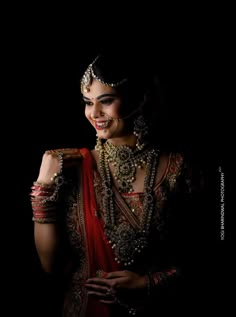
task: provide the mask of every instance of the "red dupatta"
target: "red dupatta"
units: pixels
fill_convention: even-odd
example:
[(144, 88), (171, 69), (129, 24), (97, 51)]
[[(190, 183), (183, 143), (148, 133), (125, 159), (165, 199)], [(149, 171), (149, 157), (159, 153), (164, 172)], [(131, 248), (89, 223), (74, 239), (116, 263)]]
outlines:
[[(115, 260), (113, 251), (104, 234), (104, 225), (102, 220), (96, 216), (97, 205), (94, 190), (93, 175), (94, 171), (93, 164), (94, 166), (93, 158), (89, 150), (84, 148), (80, 150), (83, 156), (82, 165), (82, 181), (84, 221), (85, 225), (87, 254), (88, 258), (89, 277), (94, 277), (99, 269), (106, 272), (110, 272), (120, 270), (119, 266)], [(89, 296), (86, 315), (87, 317), (94, 316), (100, 316), (107, 317), (110, 315), (108, 306)]]

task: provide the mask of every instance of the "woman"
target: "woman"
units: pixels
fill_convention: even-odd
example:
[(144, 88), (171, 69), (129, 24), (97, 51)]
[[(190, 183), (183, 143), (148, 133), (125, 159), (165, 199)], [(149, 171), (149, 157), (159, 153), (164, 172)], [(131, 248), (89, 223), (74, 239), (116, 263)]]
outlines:
[(166, 305), (181, 283), (181, 257), (180, 246), (185, 233), (182, 229), (188, 197), (191, 186), (183, 155), (176, 153), (163, 153), (154, 146), (148, 131), (150, 119), (153, 114), (149, 105), (154, 101), (148, 76), (137, 77), (135, 69), (130, 69), (123, 64), (118, 64), (104, 55), (99, 55), (87, 68), (81, 80), (82, 97), (85, 104), (85, 116), (97, 132), (97, 142), (94, 150), (83, 149), (60, 149), (46, 151), (43, 157), (38, 179), (33, 185), (31, 194), (36, 248), (43, 268), (47, 273), (64, 272), (64, 293), (63, 316), (117, 316), (124, 315), (151, 316), (151, 311), (155, 314), (167, 309)]

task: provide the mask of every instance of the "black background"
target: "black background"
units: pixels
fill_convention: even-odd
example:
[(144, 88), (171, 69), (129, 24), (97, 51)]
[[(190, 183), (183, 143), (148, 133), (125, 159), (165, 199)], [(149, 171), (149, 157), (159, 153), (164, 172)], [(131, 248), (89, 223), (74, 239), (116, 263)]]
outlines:
[(81, 13), (77, 15), (57, 15), (54, 11), (37, 15), (34, 10), (29, 16), (20, 12), (20, 16), (15, 15), (5, 24), (4, 67), (5, 96), (3, 104), (2, 123), (3, 128), (2, 136), (4, 188), (7, 192), (3, 196), (6, 206), (3, 212), (7, 217), (3, 224), (4, 255), (2, 255), (4, 288), (8, 310), (29, 311), (33, 317), (41, 314), (50, 301), (50, 289), (45, 291), (43, 277), (33, 243), (33, 228), (29, 198), (30, 186), (37, 176), (42, 154), (46, 149), (69, 146), (79, 147), (94, 144), (94, 134), (83, 118), (83, 111), (80, 101), (78, 80), (81, 73), (91, 60), (101, 49), (112, 50), (119, 48), (139, 54), (152, 61), (160, 79), (164, 105), (167, 116), (161, 119), (164, 127), (163, 133), (160, 137), (174, 147), (185, 150), (207, 167), (210, 177), (209, 198), (200, 214), (202, 218), (204, 234), (199, 229), (199, 244), (190, 247), (191, 253), (197, 252), (197, 263), (193, 263), (194, 282), (199, 278), (200, 291), (196, 291), (194, 286), (190, 289), (200, 306), (207, 303), (209, 310), (213, 302), (209, 300), (208, 292), (212, 293), (214, 298), (222, 299), (225, 288), (225, 279), (228, 255), (220, 238), (219, 165), (228, 176), (226, 157), (229, 151), (226, 145), (229, 130), (225, 125), (228, 102), (225, 93), (230, 86), (225, 71), (228, 61), (225, 52), (230, 51), (227, 38), (222, 30), (220, 21), (216, 22), (209, 19), (209, 15), (193, 19), (192, 15), (185, 19), (167, 19), (159, 24), (156, 17), (149, 15), (149, 24), (143, 22), (142, 15), (134, 21), (128, 17), (125, 25), (121, 15), (115, 21), (112, 15), (96, 16)]

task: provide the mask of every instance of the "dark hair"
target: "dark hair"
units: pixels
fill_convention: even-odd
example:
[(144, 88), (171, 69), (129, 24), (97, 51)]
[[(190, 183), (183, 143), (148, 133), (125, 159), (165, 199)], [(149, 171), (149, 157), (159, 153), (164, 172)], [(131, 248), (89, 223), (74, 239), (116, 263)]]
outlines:
[(124, 108), (125, 113), (128, 114), (141, 107), (145, 116), (150, 116), (153, 111), (158, 109), (160, 101), (160, 89), (158, 76), (153, 71), (152, 65), (146, 60), (137, 55), (135, 57), (128, 54), (119, 53), (119, 54), (110, 53), (108, 54), (102, 54), (98, 55), (94, 62), (92, 67), (95, 75), (104, 82), (109, 83), (115, 83), (124, 81), (123, 83), (115, 88), (122, 97), (125, 105)]
[(150, 129), (150, 137), (155, 140), (155, 136), (158, 132), (158, 121), (160, 106), (160, 87), (159, 78), (151, 59), (146, 56), (141, 56), (137, 54), (133, 55), (128, 53), (113, 53), (109, 52), (99, 54), (91, 61), (93, 73), (97, 77), (103, 82), (111, 84), (112, 83), (122, 82), (122, 84), (114, 87), (121, 97), (123, 102), (122, 113), (123, 116), (128, 116), (134, 114), (128, 119), (130, 122), (130, 127), (132, 130), (132, 123), (135, 117), (142, 113)]

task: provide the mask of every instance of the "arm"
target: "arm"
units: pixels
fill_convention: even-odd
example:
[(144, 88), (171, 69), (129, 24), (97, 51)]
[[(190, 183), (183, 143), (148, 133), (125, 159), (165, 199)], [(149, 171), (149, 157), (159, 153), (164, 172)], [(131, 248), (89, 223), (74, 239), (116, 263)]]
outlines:
[(81, 157), (80, 153), (78, 149), (63, 149), (61, 150), (54, 150), (45, 152), (43, 156), (38, 178), (36, 182), (33, 183), (31, 194), (31, 200), (33, 213), (34, 229), (34, 235), (35, 245), (43, 270), (48, 273), (52, 273), (56, 271), (61, 264), (64, 239), (62, 238), (60, 205), (61, 197), (61, 193), (60, 188), (63, 183), (62, 171), (63, 173), (65, 168), (75, 165)]
[(62, 162), (54, 155), (46, 152), (43, 156), (39, 174), (37, 181), (33, 184), (31, 194), (31, 200), (33, 212), (34, 230), (34, 237), (36, 249), (42, 266), (45, 272), (49, 273), (53, 272), (55, 260), (60, 246), (60, 237), (58, 223), (57, 224), (58, 216), (58, 212), (56, 197), (52, 198), (56, 191), (58, 191), (58, 184), (55, 183), (55, 176), (60, 173), (60, 169), (62, 168)]
[(55, 265), (55, 260), (57, 257), (58, 253), (60, 249), (60, 237), (58, 225), (56, 224), (47, 223), (43, 224), (35, 222), (34, 227), (34, 236), (36, 249), (39, 256), (39, 257), (43, 270), (48, 273), (52, 273), (54, 271)]

